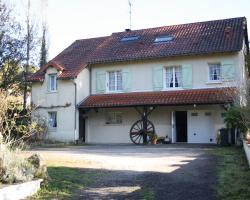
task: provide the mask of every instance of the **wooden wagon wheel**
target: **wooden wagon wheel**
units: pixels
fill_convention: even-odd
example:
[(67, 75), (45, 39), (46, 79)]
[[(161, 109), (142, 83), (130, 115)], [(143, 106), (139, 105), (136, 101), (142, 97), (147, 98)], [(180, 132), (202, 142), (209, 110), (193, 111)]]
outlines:
[(151, 135), (155, 134), (155, 128), (152, 122), (148, 120), (147, 121), (147, 126), (146, 130), (143, 130), (143, 120), (137, 120), (132, 126), (130, 130), (130, 138), (133, 143), (139, 145), (139, 144), (143, 144), (143, 135), (144, 133), (148, 135), (147, 138), (148, 142), (149, 140)]

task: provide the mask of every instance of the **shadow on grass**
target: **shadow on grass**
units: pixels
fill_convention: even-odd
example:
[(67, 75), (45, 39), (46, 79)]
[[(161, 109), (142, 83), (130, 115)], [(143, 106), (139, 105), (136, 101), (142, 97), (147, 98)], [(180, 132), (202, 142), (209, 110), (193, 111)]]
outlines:
[(75, 192), (83, 189), (93, 183), (96, 178), (96, 177), (100, 175), (96, 172), (86, 172), (82, 173), (81, 169), (77, 168), (63, 167), (48, 167), (48, 171), (50, 178), (50, 179), (47, 185), (42, 187), (40, 191), (34, 196), (33, 195), (32, 199), (69, 199), (73, 196)]

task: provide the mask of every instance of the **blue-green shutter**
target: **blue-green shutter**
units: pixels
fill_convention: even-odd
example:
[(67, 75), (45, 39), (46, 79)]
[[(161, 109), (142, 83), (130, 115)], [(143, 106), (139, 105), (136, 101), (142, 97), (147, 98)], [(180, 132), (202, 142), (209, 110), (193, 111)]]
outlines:
[(222, 61), (221, 69), (221, 73), (222, 79), (223, 81), (227, 81), (234, 80), (235, 78), (235, 66), (233, 62), (228, 61), (224, 61), (223, 63)]
[(122, 85), (123, 91), (127, 92), (131, 90), (131, 73), (129, 69), (123, 69), (122, 72)]
[(192, 88), (193, 84), (193, 72), (192, 65), (190, 64), (186, 64), (182, 66), (182, 80), (183, 88), (190, 89)]
[(163, 67), (153, 67), (152, 78), (153, 84), (152, 82), (153, 88), (153, 90), (158, 91), (163, 89)]
[(106, 89), (106, 72), (104, 71), (97, 71), (96, 74), (96, 93), (105, 93)]

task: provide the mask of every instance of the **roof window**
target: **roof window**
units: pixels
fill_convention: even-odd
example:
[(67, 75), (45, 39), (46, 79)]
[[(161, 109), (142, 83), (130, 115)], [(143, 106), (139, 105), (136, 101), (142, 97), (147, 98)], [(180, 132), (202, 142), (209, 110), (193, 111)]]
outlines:
[(121, 42), (124, 42), (135, 41), (139, 40), (140, 36), (135, 35), (133, 36), (126, 36), (121, 39)]
[(154, 41), (156, 43), (163, 43), (172, 41), (174, 37), (170, 35), (165, 35), (161, 36), (157, 36)]

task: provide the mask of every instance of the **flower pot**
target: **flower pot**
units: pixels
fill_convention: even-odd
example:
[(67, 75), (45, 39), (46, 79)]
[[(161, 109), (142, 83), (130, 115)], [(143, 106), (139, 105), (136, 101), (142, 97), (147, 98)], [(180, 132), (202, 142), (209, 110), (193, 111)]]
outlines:
[(153, 139), (151, 143), (151, 144), (156, 145), (157, 143), (157, 139)]
[(247, 144), (250, 144), (250, 138), (247, 139)]

